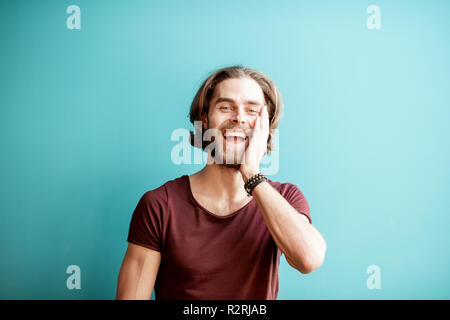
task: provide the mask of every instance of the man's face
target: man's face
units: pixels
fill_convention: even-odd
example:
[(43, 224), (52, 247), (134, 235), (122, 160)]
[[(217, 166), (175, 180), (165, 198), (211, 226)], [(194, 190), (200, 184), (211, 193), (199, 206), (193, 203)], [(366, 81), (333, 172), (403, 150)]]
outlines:
[(263, 92), (257, 82), (249, 78), (240, 78), (238, 79), (228, 79), (221, 82), (216, 86), (213, 96), (210, 102), (208, 116), (202, 119), (204, 128), (210, 129), (214, 128), (219, 130), (222, 134), (222, 140), (223, 148), (215, 148), (215, 159), (222, 159), (222, 165), (238, 169), (245, 151), (248, 146), (248, 139), (249, 129), (253, 127), (256, 119), (261, 109), (265, 102)]

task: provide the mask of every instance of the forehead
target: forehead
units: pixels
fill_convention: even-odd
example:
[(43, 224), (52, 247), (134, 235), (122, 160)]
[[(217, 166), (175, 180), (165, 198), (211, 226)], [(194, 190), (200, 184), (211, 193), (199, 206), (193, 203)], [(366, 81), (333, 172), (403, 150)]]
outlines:
[(257, 82), (251, 78), (245, 77), (246, 78), (231, 79), (227, 79), (219, 83), (214, 90), (214, 94), (212, 98), (212, 103), (219, 97), (225, 97), (230, 98), (236, 101), (242, 101), (255, 100), (264, 103), (264, 95), (262, 90)]

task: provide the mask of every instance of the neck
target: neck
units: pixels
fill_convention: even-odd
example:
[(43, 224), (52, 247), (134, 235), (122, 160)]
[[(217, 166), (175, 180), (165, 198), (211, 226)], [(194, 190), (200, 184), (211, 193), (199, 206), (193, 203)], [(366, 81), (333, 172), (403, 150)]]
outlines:
[(200, 186), (202, 186), (203, 192), (216, 199), (221, 199), (229, 201), (238, 201), (246, 198), (246, 192), (244, 188), (244, 182), (239, 169), (225, 166), (214, 163), (212, 164), (208, 164), (200, 171), (194, 174), (198, 180)]

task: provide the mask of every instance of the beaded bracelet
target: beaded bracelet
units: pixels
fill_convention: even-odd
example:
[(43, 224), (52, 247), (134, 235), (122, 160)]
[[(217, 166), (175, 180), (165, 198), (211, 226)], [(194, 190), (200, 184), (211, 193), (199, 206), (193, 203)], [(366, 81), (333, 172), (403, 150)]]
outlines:
[(250, 196), (254, 188), (260, 183), (266, 181), (268, 181), (268, 179), (264, 174), (260, 173), (258, 173), (247, 180), (247, 181), (244, 185), (245, 190), (247, 191), (247, 195)]

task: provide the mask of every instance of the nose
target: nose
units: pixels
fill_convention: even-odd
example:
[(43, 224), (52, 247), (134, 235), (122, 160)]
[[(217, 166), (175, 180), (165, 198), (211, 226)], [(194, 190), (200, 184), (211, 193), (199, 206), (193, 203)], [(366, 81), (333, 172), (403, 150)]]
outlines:
[(238, 125), (246, 124), (245, 117), (244, 119), (244, 114), (242, 106), (238, 106), (240, 107), (236, 108), (234, 113), (232, 117), (232, 120), (233, 124)]

